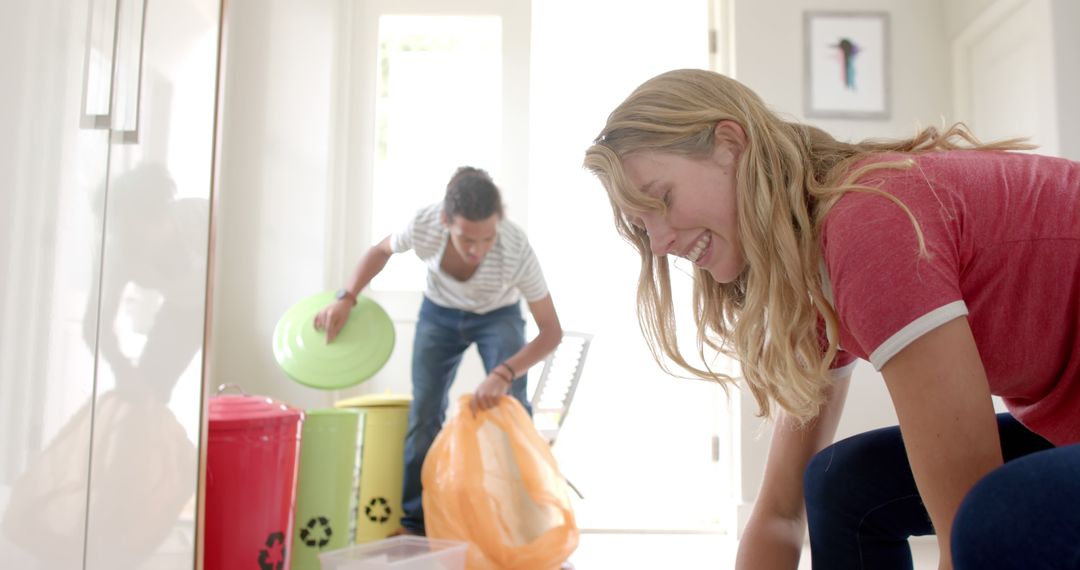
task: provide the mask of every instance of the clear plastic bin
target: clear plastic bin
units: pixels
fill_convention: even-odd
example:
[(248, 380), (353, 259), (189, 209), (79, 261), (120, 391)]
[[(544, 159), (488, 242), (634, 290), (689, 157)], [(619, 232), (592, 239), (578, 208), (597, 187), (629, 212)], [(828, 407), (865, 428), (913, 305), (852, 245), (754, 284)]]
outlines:
[(464, 570), (468, 543), (454, 541), (430, 539), (416, 536), (403, 535), (395, 537), (320, 554), (319, 557), (323, 570)]

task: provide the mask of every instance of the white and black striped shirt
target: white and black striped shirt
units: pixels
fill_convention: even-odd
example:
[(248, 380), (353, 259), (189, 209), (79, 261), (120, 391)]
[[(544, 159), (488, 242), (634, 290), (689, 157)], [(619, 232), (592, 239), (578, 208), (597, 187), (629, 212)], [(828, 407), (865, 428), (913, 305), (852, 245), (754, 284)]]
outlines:
[(425, 296), (438, 305), (482, 314), (518, 302), (522, 296), (529, 302), (540, 300), (549, 293), (539, 263), (524, 231), (516, 224), (505, 218), (498, 223), (495, 244), (482, 260), (475, 273), (467, 281), (460, 281), (441, 270), (440, 264), (449, 240), (449, 230), (442, 222), (442, 202), (421, 209), (405, 228), (391, 236), (390, 247), (394, 253), (401, 253), (412, 249), (428, 268)]

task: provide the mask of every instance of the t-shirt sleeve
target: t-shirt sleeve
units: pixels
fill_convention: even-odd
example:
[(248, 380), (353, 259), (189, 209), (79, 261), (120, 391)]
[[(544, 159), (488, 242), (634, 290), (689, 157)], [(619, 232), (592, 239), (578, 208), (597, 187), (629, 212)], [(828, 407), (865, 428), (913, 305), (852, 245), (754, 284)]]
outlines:
[(401, 253), (412, 249), (421, 260), (428, 260), (438, 254), (445, 239), (445, 230), (441, 222), (441, 203), (436, 203), (419, 210), (402, 229), (391, 235), (390, 244), (391, 250), (395, 253)]
[(402, 253), (413, 248), (415, 234), (417, 224), (423, 214), (423, 210), (421, 210), (409, 220), (407, 224), (391, 235), (390, 244), (391, 251), (394, 253)]
[(503, 256), (511, 262), (505, 265), (503, 277), (506, 283), (515, 288), (520, 292), (527, 302), (537, 301), (548, 295), (548, 288), (537, 257), (524, 230), (512, 221), (505, 219), (500, 223), (500, 242), (499, 247), (503, 247)]
[(835, 380), (841, 379), (851, 375), (858, 361), (855, 356), (842, 350), (837, 352), (836, 356), (830, 366), (829, 371), (830, 376)]
[(538, 260), (530, 244), (526, 241), (521, 256), (521, 263), (518, 270), (518, 287), (527, 302), (535, 302), (547, 296), (548, 290), (544, 276)]
[(837, 313), (850, 338), (841, 337), (841, 347), (852, 341), (864, 352), (877, 370), (913, 341), (935, 328), (968, 312), (961, 294), (958, 238), (960, 223), (956, 211), (916, 167), (906, 171), (877, 171), (863, 184), (883, 189), (899, 199), (912, 211), (924, 236), (928, 255), (920, 253), (915, 228), (911, 219), (899, 205), (883, 196), (861, 192), (850, 192), (840, 199), (827, 216), (822, 238), (827, 272)]

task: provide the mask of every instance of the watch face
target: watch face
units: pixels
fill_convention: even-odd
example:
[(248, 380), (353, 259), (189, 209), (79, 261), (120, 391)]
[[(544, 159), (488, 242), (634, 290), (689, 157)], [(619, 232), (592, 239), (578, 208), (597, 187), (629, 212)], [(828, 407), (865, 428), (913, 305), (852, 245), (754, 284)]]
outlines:
[(347, 291), (344, 289), (339, 289), (336, 293), (336, 299), (340, 300), (346, 298), (347, 296)]

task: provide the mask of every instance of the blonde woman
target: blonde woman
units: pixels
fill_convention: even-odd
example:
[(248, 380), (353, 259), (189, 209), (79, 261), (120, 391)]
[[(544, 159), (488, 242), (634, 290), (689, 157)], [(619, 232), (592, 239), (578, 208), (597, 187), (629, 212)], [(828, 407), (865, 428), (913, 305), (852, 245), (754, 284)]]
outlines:
[[(585, 166), (601, 180), (613, 207), (616, 230), (640, 252), (639, 322), (659, 362), (671, 361), (700, 377), (726, 383), (735, 381), (680, 354), (675, 337), (669, 258), (681, 256), (694, 264), (694, 311), (699, 347), (725, 351), (738, 359), (761, 414), (775, 417), (775, 429), (758, 498), (740, 544), (738, 568), (796, 568), (807, 523), (814, 568), (912, 568), (908, 537), (937, 533), (941, 568), (1076, 568), (1080, 557), (1080, 311), (1080, 163), (1012, 151), (1025, 147), (1014, 141), (982, 146), (959, 125), (940, 133), (931, 127), (906, 140), (845, 143), (814, 127), (780, 119), (750, 89), (720, 74), (679, 69), (648, 80), (616, 108), (586, 155)], [(867, 359), (883, 376), (901, 425), (832, 443), (855, 360)], [(1002, 396), (1011, 413), (995, 415), (991, 394)]]

